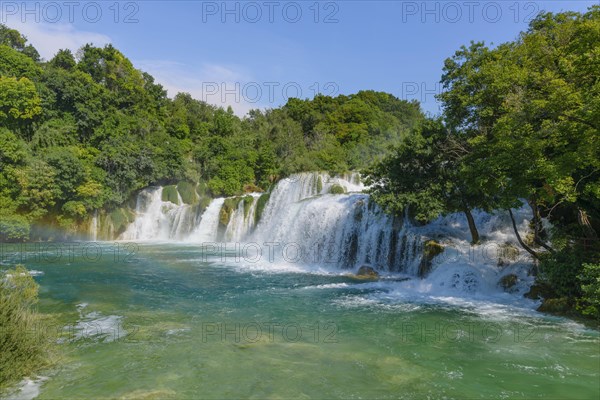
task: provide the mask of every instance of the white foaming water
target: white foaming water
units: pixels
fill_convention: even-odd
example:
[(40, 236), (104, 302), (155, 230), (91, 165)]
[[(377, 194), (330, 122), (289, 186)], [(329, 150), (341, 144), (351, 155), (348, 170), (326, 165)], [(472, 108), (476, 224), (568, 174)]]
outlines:
[(202, 215), (199, 224), (185, 241), (200, 244), (206, 242), (217, 242), (220, 211), (226, 198), (217, 198), (212, 201)]
[(255, 220), (257, 201), (261, 194), (259, 193), (252, 193), (247, 196), (251, 196), (251, 204), (246, 205), (246, 195), (239, 203), (230, 220), (227, 226), (223, 239), (228, 242), (240, 242), (246, 240), (248, 235), (255, 228)]
[[(444, 246), (444, 251), (432, 260), (430, 272), (426, 269), (424, 279), (415, 279), (405, 282), (389, 282), (384, 285), (385, 299), (404, 298), (408, 295), (420, 299), (447, 298), (474, 298), (483, 294), (502, 300), (521, 297), (534, 279), (528, 275), (531, 263), (519, 249), (508, 214), (503, 211), (490, 214), (474, 210), (473, 215), (483, 243), (474, 247), (470, 245), (470, 234), (464, 214), (453, 214), (440, 218), (424, 226), (412, 226), (407, 218), (395, 218), (386, 214), (361, 191), (365, 189), (357, 173), (335, 178), (325, 173), (303, 173), (294, 175), (279, 182), (272, 191), (257, 223), (256, 216), (259, 194), (252, 194), (252, 200), (240, 199), (226, 226), (220, 226), (220, 215), (225, 199), (221, 198), (213, 200), (197, 222), (187, 206), (162, 201), (162, 188), (150, 188), (140, 193), (136, 209), (138, 216), (121, 238), (162, 240), (181, 239), (188, 243), (218, 242), (216, 241), (253, 243), (262, 247), (262, 257), (257, 261), (239, 260), (228, 263), (240, 269), (287, 272), (338, 273), (347, 270), (355, 270), (362, 265), (369, 265), (384, 274), (402, 274), (416, 277), (423, 268), (422, 262), (424, 242), (435, 239)], [(523, 236), (527, 232), (530, 213), (527, 207), (514, 211), (518, 228)], [(499, 285), (499, 280), (508, 273), (517, 276), (517, 283), (508, 295)], [(329, 194), (335, 186), (340, 186), (346, 194)], [(187, 229), (183, 226), (196, 226)]]
[(90, 224), (89, 235), (91, 241), (97, 241), (98, 235), (97, 237), (98, 229), (98, 212), (99, 211), (95, 210)]
[(41, 391), (41, 387), (44, 382), (48, 380), (48, 377), (36, 377), (35, 379), (27, 378), (23, 379), (15, 390), (8, 394), (7, 400), (30, 400), (34, 399), (39, 396)]
[(191, 230), (193, 226), (193, 215), (191, 206), (184, 204), (178, 193), (178, 204), (162, 200), (163, 187), (154, 187), (142, 190), (137, 197), (136, 208), (136, 217), (134, 222), (130, 224), (126, 230), (119, 238), (121, 240), (158, 240), (183, 239)]
[(107, 343), (115, 341), (124, 338), (128, 333), (123, 329), (122, 322), (123, 317), (115, 315), (103, 316), (98, 312), (94, 312), (84, 313), (88, 305), (85, 302), (77, 306), (80, 316), (80, 318), (75, 325), (65, 327), (65, 329), (70, 335), (68, 341), (89, 340)]

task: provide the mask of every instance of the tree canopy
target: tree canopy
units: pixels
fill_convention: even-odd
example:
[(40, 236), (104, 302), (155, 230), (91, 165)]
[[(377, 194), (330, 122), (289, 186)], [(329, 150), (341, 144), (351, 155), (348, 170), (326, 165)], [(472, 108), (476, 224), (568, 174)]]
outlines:
[(248, 190), (267, 190), (276, 180), (295, 172), (314, 170), (341, 172), (364, 167), (385, 154), (390, 144), (401, 139), (424, 117), (417, 103), (400, 100), (389, 94), (367, 91), (348, 96), (318, 96), (312, 100), (291, 98), (283, 107), (264, 111), (254, 110), (241, 119), (229, 109), (219, 108), (192, 98), (188, 93), (180, 93), (171, 98), (152, 76), (138, 69), (118, 50), (111, 45), (100, 47), (85, 45), (74, 55), (68, 50), (61, 50), (49, 61), (41, 61), (35, 50), (19, 32), (0, 25), (0, 187), (3, 221), (12, 221), (20, 229), (2, 229), (2, 239), (27, 239), (29, 230), (20, 228), (39, 223), (59, 224), (66, 227), (85, 223), (97, 209), (111, 210), (125, 203), (139, 190), (150, 185), (204, 181), (213, 196), (239, 195)]

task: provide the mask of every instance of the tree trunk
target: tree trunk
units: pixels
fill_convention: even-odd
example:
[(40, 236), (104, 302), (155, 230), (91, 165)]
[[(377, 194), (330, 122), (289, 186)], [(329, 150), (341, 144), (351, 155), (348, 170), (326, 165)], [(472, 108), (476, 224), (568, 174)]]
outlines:
[(509, 208), (508, 210), (511, 220), (514, 231), (518, 241), (521, 246), (522, 247), (537, 260), (539, 260), (539, 256), (538, 253), (525, 244), (520, 235), (518, 231), (512, 210)]
[(540, 219), (539, 210), (535, 198), (528, 201), (529, 205), (532, 210), (533, 220), (532, 218), (532, 223), (534, 231), (534, 242), (538, 242), (540, 234), (541, 228), (541, 223)]
[(543, 228), (540, 214), (536, 199), (534, 199), (529, 201), (529, 204), (532, 210), (533, 216), (532, 222), (534, 230), (534, 243), (553, 253), (556, 251), (548, 245), (542, 240), (541, 235)]
[(476, 225), (470, 209), (466, 208), (465, 208), (464, 212), (466, 216), (472, 239), (471, 243), (474, 245), (478, 243), (480, 239)]

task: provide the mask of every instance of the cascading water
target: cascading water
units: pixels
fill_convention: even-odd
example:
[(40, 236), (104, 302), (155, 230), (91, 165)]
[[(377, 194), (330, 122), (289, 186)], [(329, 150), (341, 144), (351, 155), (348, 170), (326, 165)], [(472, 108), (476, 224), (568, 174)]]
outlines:
[(220, 211), (226, 198), (217, 198), (212, 201), (202, 215), (199, 224), (186, 240), (188, 242), (201, 244), (207, 242), (217, 242)]
[(97, 209), (94, 213), (90, 223), (89, 233), (89, 237), (91, 241), (95, 241), (94, 242), (98, 240), (98, 213)]
[(256, 220), (255, 216), (257, 205), (257, 201), (261, 194), (259, 193), (252, 193), (241, 200), (232, 215), (223, 236), (223, 241), (232, 242), (238, 242), (246, 240), (248, 238), (248, 234), (254, 229)]
[(179, 194), (178, 197), (178, 205), (168, 201), (163, 201), (163, 187), (154, 187), (143, 190), (138, 196), (136, 204), (136, 216), (135, 220), (119, 237), (120, 240), (158, 240), (181, 239), (190, 232), (193, 227), (193, 215), (191, 206), (184, 204)]
[[(518, 260), (500, 268), (502, 249), (517, 249), (514, 234), (506, 213), (500, 212), (493, 214), (478, 212), (473, 213), (485, 244), (471, 247), (468, 227), (464, 215), (455, 213), (423, 226), (412, 226), (408, 218), (396, 218), (385, 213), (365, 194), (358, 173), (336, 178), (324, 173), (304, 173), (294, 175), (279, 182), (272, 191), (266, 204), (260, 205), (261, 194), (255, 194), (229, 200), (222, 198), (214, 199), (199, 217), (193, 212), (191, 206), (185, 205), (179, 195), (179, 205), (162, 200), (162, 188), (149, 188), (140, 193), (137, 200), (135, 220), (119, 238), (125, 240), (183, 240), (189, 243), (240, 242), (256, 244), (260, 246), (277, 244), (274, 260), (269, 263), (315, 265), (331, 270), (356, 269), (365, 263), (384, 273), (401, 273), (411, 276), (429, 276), (419, 285), (470, 292), (497, 285), (499, 277), (511, 273), (519, 274), (519, 282), (527, 282), (528, 260)], [(443, 250), (426, 261), (424, 254), (424, 247), (427, 240), (435, 240)], [(524, 208), (515, 212), (520, 231), (525, 234), (528, 228), (529, 212)]]

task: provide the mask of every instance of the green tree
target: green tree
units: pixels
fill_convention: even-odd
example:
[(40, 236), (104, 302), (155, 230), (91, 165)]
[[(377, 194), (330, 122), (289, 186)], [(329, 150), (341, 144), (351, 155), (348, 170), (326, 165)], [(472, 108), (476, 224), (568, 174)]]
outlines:
[(448, 213), (463, 212), (467, 219), (473, 243), (479, 243), (479, 235), (471, 212), (474, 207), (481, 204), (479, 196), (469, 185), (468, 174), (464, 173), (461, 157), (450, 157), (449, 154), (454, 147), (449, 134), (439, 118), (438, 120), (425, 120), (420, 128), (394, 148), (393, 153), (366, 171), (366, 183), (372, 186), (370, 191), (374, 199), (388, 211), (400, 216), (408, 208), (418, 221), (426, 222)]
[(0, 125), (9, 128), (18, 129), (24, 127), (24, 122), (32, 119), (42, 112), (41, 102), (34, 84), (28, 78), (22, 78), (0, 77)]

